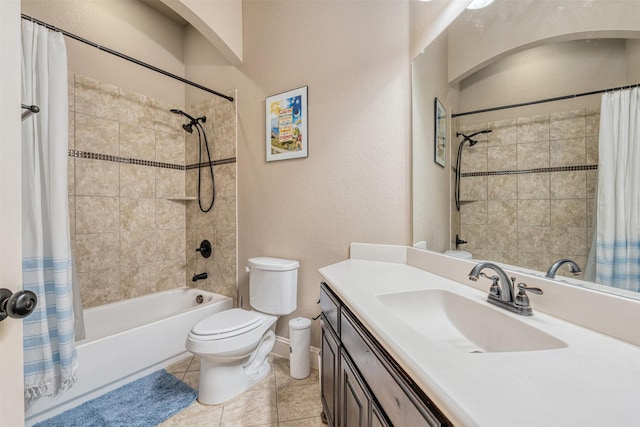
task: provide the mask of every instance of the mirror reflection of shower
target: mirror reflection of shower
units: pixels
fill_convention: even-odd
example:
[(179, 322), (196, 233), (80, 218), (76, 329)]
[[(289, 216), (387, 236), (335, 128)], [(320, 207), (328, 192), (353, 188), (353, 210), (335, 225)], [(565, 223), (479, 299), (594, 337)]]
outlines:
[(469, 142), (470, 147), (474, 146), (478, 141), (471, 138), (479, 134), (486, 134), (492, 132), (492, 130), (483, 130), (474, 133), (470, 135), (466, 135), (457, 131), (456, 138), (461, 136), (465, 139), (459, 144), (456, 163), (455, 188), (455, 203), (457, 211), (460, 211), (460, 189), (461, 167), (461, 160), (462, 150), (465, 142)]
[[(192, 135), (194, 126), (198, 134), (198, 170), (197, 193), (197, 198), (199, 207), (202, 212), (207, 213), (212, 209), (215, 199), (215, 180), (213, 170), (213, 165), (207, 139), (205, 130), (201, 123), (206, 122), (206, 116), (195, 118), (181, 110), (177, 109), (170, 109), (172, 113), (185, 116), (190, 122), (182, 125), (182, 128), (188, 133)], [(206, 209), (203, 207), (201, 193), (201, 187), (202, 153), (203, 139), (207, 157), (207, 163), (209, 168), (212, 184), (212, 199), (210, 204)]]

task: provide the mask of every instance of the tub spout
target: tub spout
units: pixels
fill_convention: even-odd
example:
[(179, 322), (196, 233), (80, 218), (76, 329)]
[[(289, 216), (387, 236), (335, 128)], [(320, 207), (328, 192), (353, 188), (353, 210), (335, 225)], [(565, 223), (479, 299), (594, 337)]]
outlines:
[(195, 282), (199, 281), (197, 280), (202, 280), (207, 279), (208, 275), (205, 271), (204, 273), (196, 274), (192, 277), (192, 281)]

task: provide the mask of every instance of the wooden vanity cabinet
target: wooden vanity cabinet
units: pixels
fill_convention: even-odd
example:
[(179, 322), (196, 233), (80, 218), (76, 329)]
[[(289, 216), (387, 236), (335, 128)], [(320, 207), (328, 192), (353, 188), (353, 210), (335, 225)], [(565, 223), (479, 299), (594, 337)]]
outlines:
[(410, 378), (331, 290), (325, 282), (321, 283), (320, 302), (322, 310), (321, 379), (321, 394), (324, 416), (328, 424), (333, 427), (379, 427), (396, 426), (400, 427), (445, 426), (452, 425), (441, 412)]

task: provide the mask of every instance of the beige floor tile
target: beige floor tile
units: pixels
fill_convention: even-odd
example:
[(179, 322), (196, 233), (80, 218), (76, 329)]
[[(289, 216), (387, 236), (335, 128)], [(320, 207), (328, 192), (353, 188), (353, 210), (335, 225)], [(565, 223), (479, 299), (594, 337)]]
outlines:
[(327, 424), (322, 423), (320, 416), (310, 418), (306, 418), (295, 420), (283, 422), (279, 423), (279, 427), (321, 427)]
[(167, 367), (165, 370), (170, 373), (178, 373), (183, 372), (181, 373), (187, 372), (189, 367), (192, 362), (193, 356), (190, 356)]
[(196, 390), (198, 390), (199, 382), (199, 371), (193, 371), (191, 372), (186, 372), (182, 380), (191, 387), (195, 389)]
[(320, 397), (320, 391), (316, 382), (308, 385), (296, 386), (292, 386), (284, 388), (279, 388), (277, 392), (278, 400), (278, 411), (279, 421), (286, 421), (317, 416), (321, 413), (322, 407)]
[(182, 427), (186, 426), (193, 427), (215, 427), (219, 426), (223, 410), (223, 406), (212, 406), (202, 405), (196, 401), (186, 409), (177, 414), (160, 424), (160, 427)]
[(236, 398), (225, 404), (222, 416), (221, 426), (244, 427), (263, 425), (267, 425), (277, 423), (277, 415), (276, 394), (274, 389), (264, 389), (262, 390), (249, 390)]
[(284, 387), (306, 385), (314, 383), (314, 384), (318, 384), (318, 371), (315, 369), (311, 369), (310, 375), (306, 378), (302, 379), (295, 379), (290, 376), (290, 368), (289, 359), (275, 356), (273, 359), (272, 364), (273, 369), (275, 372), (275, 376), (277, 388), (280, 389)]
[(190, 365), (189, 366), (188, 371), (200, 371), (201, 361), (200, 357), (196, 356), (194, 356), (192, 361)]

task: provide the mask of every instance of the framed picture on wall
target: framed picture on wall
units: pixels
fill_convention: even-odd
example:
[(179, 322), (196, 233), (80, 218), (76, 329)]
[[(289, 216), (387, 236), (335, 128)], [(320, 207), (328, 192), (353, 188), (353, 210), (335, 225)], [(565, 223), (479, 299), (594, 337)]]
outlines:
[(435, 97), (434, 106), (434, 157), (434, 161), (441, 166), (445, 168), (446, 158), (447, 141), (446, 118), (446, 110), (439, 100)]
[(308, 147), (307, 90), (307, 86), (271, 96), (266, 98), (266, 161), (272, 161), (308, 157)]

